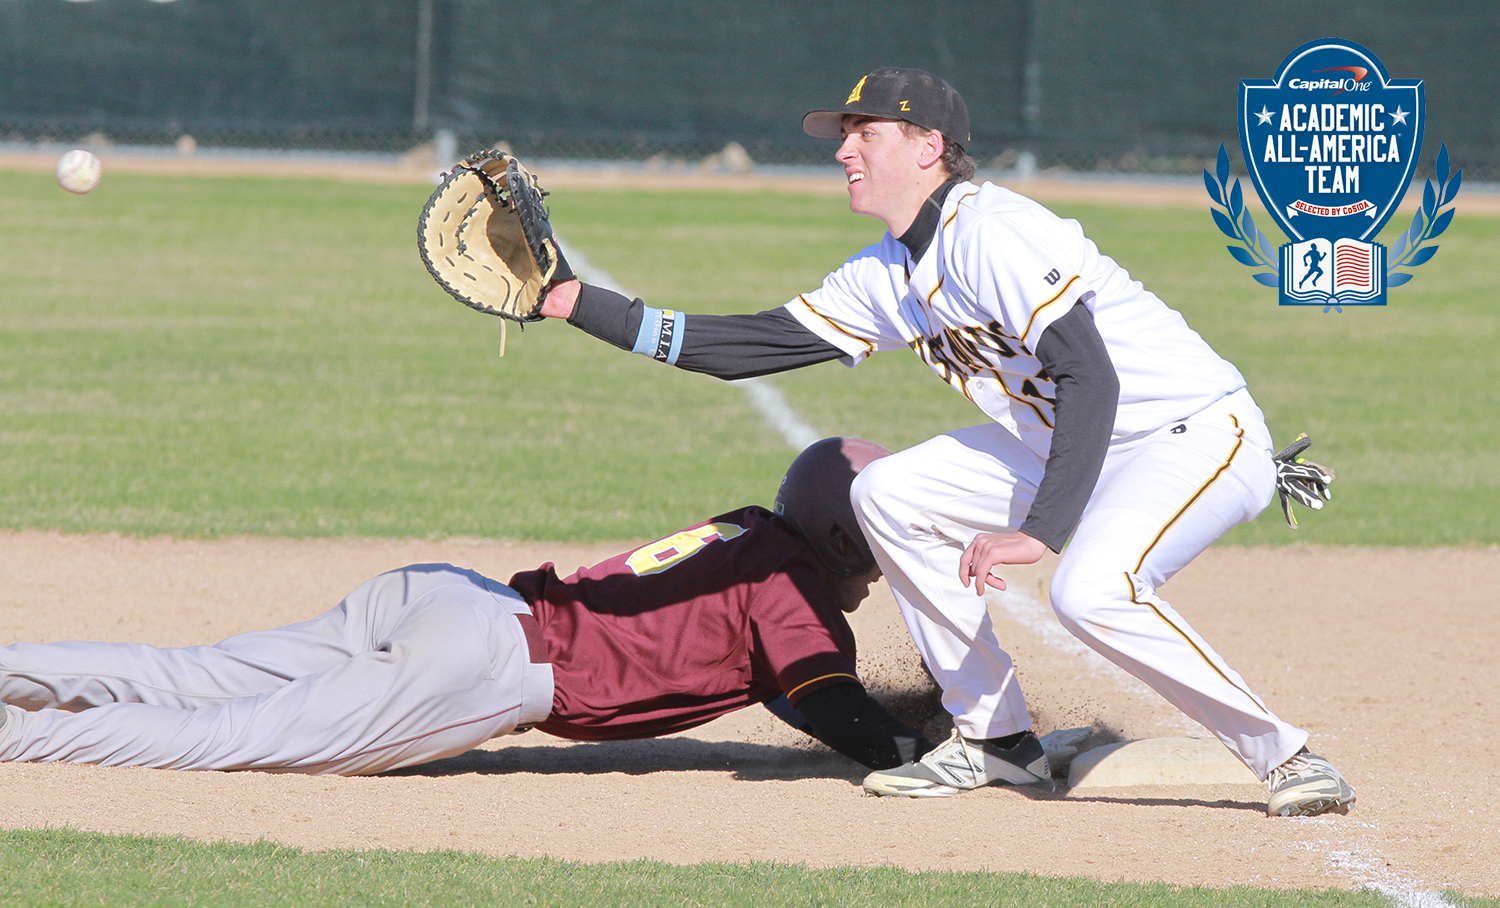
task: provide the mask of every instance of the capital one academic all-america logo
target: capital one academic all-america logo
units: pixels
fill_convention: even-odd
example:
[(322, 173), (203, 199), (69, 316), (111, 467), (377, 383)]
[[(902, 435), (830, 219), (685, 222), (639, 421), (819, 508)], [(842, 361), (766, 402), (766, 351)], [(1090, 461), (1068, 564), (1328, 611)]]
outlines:
[(1290, 240), (1278, 249), (1256, 227), (1244, 201), (1238, 177), (1230, 185), (1228, 156), (1221, 144), (1215, 173), (1203, 172), (1216, 224), (1238, 244), (1227, 247), (1237, 261), (1262, 270), (1252, 275), (1259, 283), (1279, 288), (1281, 305), (1322, 305), (1325, 312), (1347, 305), (1385, 305), (1387, 289), (1410, 281), (1412, 269), (1428, 261), (1439, 247), (1428, 243), (1449, 226), (1455, 209), (1446, 208), (1460, 190), (1461, 170), (1450, 178), (1446, 145), (1439, 152), (1436, 168), (1437, 184), (1427, 180), (1421, 209), (1389, 250), (1374, 240), (1403, 199), (1419, 161), (1425, 113), (1424, 89), (1421, 80), (1390, 80), (1381, 62), (1362, 46), (1335, 38), (1304, 44), (1285, 59), (1271, 80), (1242, 80), (1238, 108), (1242, 153), (1253, 184), (1267, 210)]

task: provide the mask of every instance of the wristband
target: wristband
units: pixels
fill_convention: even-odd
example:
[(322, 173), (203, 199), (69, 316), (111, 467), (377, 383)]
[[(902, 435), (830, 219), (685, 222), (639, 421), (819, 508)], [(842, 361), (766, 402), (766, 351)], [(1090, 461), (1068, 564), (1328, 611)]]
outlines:
[(641, 324), (632, 351), (674, 366), (681, 351), (684, 323), (683, 314), (672, 310), (657, 309), (649, 306), (643, 308)]

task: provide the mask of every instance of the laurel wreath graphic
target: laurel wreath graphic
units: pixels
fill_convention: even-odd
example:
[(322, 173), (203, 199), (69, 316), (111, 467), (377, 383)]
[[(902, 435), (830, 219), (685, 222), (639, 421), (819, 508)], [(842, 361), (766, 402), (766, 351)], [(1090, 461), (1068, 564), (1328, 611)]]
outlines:
[(1461, 168), (1449, 179), (1449, 159), (1445, 143), (1438, 154), (1436, 174), (1439, 183), (1436, 189), (1431, 179), (1426, 180), (1421, 208), (1415, 214), (1411, 227), (1397, 240), (1388, 256), (1387, 287), (1394, 287), (1407, 283), (1414, 276), (1407, 272), (1395, 272), (1395, 268), (1415, 268), (1430, 260), (1438, 250), (1438, 245), (1422, 245), (1439, 235), (1447, 228), (1457, 209), (1452, 207), (1440, 213), (1439, 209), (1451, 203), (1458, 193), (1462, 179)]
[[(1279, 287), (1281, 282), (1279, 258), (1269, 238), (1256, 227), (1250, 212), (1245, 206), (1239, 178), (1230, 183), (1230, 165), (1225, 147), (1222, 143), (1218, 151), (1215, 175), (1204, 169), (1205, 185), (1211, 200), (1219, 207), (1211, 207), (1210, 211), (1220, 231), (1239, 244), (1226, 247), (1235, 260), (1248, 267), (1271, 269), (1254, 273), (1251, 277), (1264, 286)], [(1436, 162), (1437, 186), (1430, 178), (1426, 181), (1422, 205), (1415, 215), (1410, 228), (1402, 233), (1387, 255), (1386, 284), (1388, 288), (1402, 285), (1413, 279), (1411, 273), (1394, 269), (1418, 267), (1431, 259), (1440, 247), (1424, 244), (1442, 234), (1452, 221), (1456, 208), (1441, 209), (1453, 202), (1462, 183), (1462, 170), (1457, 171), (1449, 179), (1449, 155), (1443, 143)], [(1330, 297), (1324, 311), (1338, 307), (1336, 297)]]
[(1228, 183), (1230, 165), (1225, 146), (1220, 144), (1216, 164), (1217, 178), (1204, 169), (1205, 185), (1211, 200), (1224, 209), (1210, 207), (1216, 225), (1224, 234), (1241, 244), (1226, 247), (1235, 259), (1245, 266), (1270, 268), (1270, 272), (1257, 272), (1251, 276), (1258, 282), (1269, 287), (1280, 287), (1279, 263), (1275, 248), (1265, 234), (1256, 229), (1250, 212), (1245, 206), (1239, 177), (1235, 178), (1231, 187)]

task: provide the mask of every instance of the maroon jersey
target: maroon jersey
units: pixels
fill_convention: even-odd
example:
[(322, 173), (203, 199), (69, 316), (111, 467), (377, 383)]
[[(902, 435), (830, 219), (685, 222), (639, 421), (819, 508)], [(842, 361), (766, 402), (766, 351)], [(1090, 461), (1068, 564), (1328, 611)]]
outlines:
[(514, 576), (508, 583), (530, 603), (542, 629), (556, 684), (552, 714), (536, 728), (564, 738), (590, 740), (654, 737), (694, 727), (737, 709), (786, 693), (794, 704), (805, 694), (831, 684), (855, 681), (855, 638), (841, 610), (822, 584), (808, 546), (763, 508), (749, 507), (720, 516), (559, 580), (552, 563)]

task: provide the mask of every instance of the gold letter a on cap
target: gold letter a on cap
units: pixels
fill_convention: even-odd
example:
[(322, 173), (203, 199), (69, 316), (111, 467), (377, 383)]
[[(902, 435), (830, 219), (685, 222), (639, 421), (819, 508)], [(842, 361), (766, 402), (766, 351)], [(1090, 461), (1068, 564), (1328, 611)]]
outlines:
[(846, 100), (846, 106), (859, 101), (862, 88), (867, 80), (868, 76), (864, 76), (855, 86)]

